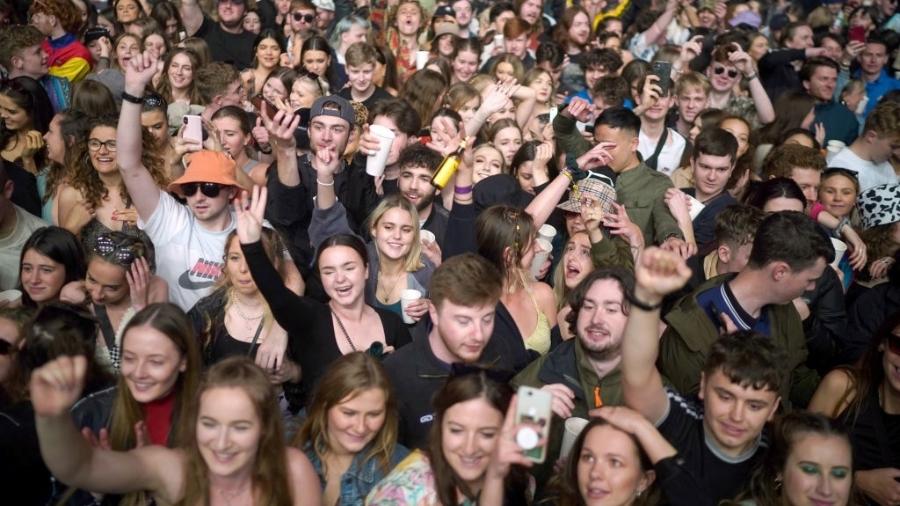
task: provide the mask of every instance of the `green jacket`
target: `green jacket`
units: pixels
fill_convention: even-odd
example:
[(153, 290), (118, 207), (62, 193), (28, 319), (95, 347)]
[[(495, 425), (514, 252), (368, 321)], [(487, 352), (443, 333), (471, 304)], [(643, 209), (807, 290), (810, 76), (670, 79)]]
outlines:
[[(691, 293), (680, 300), (664, 318), (668, 326), (661, 339), (658, 368), (680, 392), (687, 394), (698, 392), (701, 374), (710, 347), (719, 337), (719, 331), (702, 308), (697, 304), (696, 295), (710, 288), (719, 286), (736, 275), (726, 274), (708, 280)], [(788, 384), (782, 386), (782, 401), (788, 409), (793, 405), (803, 408), (807, 405), (819, 381), (818, 374), (806, 367), (807, 349), (801, 318), (791, 303), (779, 305), (769, 305), (763, 309), (769, 313), (771, 338), (788, 353), (788, 367), (791, 372)]]
[[(653, 170), (641, 162), (638, 166), (618, 174), (615, 186), (618, 201), (626, 208), (629, 218), (643, 231), (645, 245), (660, 244), (672, 235), (683, 239), (682, 233), (664, 201), (664, 195), (667, 189), (673, 187), (672, 180), (663, 173)], [(553, 123), (558, 149), (578, 157), (590, 150), (592, 146), (575, 127), (575, 121), (561, 114), (556, 116)]]
[(604, 240), (591, 244), (591, 252), (592, 264), (595, 269), (616, 267), (620, 267), (632, 272), (634, 271), (634, 258), (631, 252), (631, 248), (628, 241), (619, 236), (611, 236), (604, 230)]
[[(621, 383), (621, 373), (618, 367), (614, 369), (602, 379), (598, 378), (578, 339), (574, 338), (563, 342), (553, 349), (530, 364), (510, 381), (514, 388), (525, 386), (540, 388), (546, 385), (560, 383), (570, 388), (575, 394), (573, 416), (588, 419), (588, 412), (596, 408), (594, 396), (594, 387), (600, 387), (601, 405), (624, 405)], [(551, 426), (546, 463), (531, 471), (541, 484), (552, 475), (553, 465), (559, 457), (564, 427), (564, 420), (554, 414)]]

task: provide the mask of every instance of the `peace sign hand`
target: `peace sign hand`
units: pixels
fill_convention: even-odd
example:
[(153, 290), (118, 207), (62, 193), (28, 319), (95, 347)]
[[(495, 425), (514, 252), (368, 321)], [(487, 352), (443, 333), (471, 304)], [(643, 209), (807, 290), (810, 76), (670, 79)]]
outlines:
[(239, 240), (241, 244), (251, 244), (260, 241), (267, 198), (267, 189), (264, 187), (260, 188), (258, 185), (254, 185), (252, 192), (252, 201), (247, 191), (242, 191), (239, 197), (235, 197), (233, 204), (236, 215), (237, 225), (236, 229)]

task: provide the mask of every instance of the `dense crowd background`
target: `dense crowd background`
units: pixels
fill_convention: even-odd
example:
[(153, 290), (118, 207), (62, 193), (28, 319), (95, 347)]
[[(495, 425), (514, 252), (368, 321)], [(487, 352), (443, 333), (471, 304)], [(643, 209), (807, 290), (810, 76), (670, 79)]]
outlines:
[[(426, 505), (833, 505), (900, 505), (900, 18), (896, 0), (544, 0), (352, 0), (0, 0), (0, 503), (14, 505)], [(549, 393), (547, 420), (529, 403)]]

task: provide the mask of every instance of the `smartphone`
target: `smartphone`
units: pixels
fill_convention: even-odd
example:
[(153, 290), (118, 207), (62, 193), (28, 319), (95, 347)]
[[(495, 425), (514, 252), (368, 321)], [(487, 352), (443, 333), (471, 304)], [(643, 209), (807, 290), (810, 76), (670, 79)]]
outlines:
[(270, 101), (264, 98), (261, 93), (253, 96), (250, 100), (251, 104), (261, 115), (262, 113), (262, 105), (265, 104), (267, 108), (266, 109), (266, 114), (271, 118), (276, 114), (278, 110), (274, 104)]
[(662, 96), (668, 96), (671, 89), (672, 82), (671, 81), (671, 72), (672, 66), (671, 62), (659, 61), (651, 63), (651, 73), (659, 77), (657, 84), (662, 89)]
[[(516, 424), (528, 424), (539, 433), (539, 437), (546, 442), (549, 438), (550, 428), (552, 417), (552, 395), (546, 391), (526, 386), (522, 386), (518, 388), (517, 397)], [(525, 451), (524, 456), (536, 463), (543, 463), (546, 458), (547, 449), (546, 444)]]
[(203, 143), (203, 135), (202, 118), (198, 115), (184, 115), (183, 120), (184, 128), (182, 137), (187, 140), (193, 140), (199, 143)]
[(852, 42), (866, 42), (866, 31), (865, 27), (859, 26), (854, 26), (849, 28), (848, 33), (849, 40)]
[(549, 123), (551, 123), (552, 124), (560, 109), (556, 106), (554, 106), (550, 108), (549, 113)]

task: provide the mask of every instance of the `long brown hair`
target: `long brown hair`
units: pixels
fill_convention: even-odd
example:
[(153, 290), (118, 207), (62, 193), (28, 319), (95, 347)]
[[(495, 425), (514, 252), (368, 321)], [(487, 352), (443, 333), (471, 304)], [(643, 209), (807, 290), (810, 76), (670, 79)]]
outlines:
[[(134, 315), (125, 328), (122, 339), (123, 350), (129, 332), (137, 327), (148, 326), (160, 332), (172, 341), (186, 363), (185, 371), (179, 373), (173, 388), (175, 395), (174, 408), (167, 443), (168, 447), (179, 447), (184, 439), (183, 431), (187, 428), (178, 422), (194, 400), (193, 394), (197, 387), (201, 365), (198, 347), (190, 321), (181, 309), (170, 303), (155, 303), (149, 305)], [(118, 379), (116, 396), (112, 412), (110, 432), (110, 443), (113, 450), (126, 451), (136, 447), (134, 427), (137, 422), (144, 420), (142, 407), (133, 397), (125, 381), (124, 376), (120, 375)], [(126, 495), (122, 501), (122, 505), (137, 505), (146, 503), (146, 495), (143, 491)]]
[(441, 505), (455, 505), (459, 503), (458, 490), (471, 499), (475, 496), (464, 481), (460, 479), (443, 454), (442, 435), (442, 427), (445, 414), (454, 405), (476, 399), (483, 398), (503, 415), (507, 411), (512, 395), (512, 390), (507, 383), (499, 382), (490, 378), (484, 369), (462, 375), (451, 376), (440, 391), (435, 395), (433, 402), (435, 410), (433, 423), (430, 432), (427, 452), (434, 477), (435, 488)]
[(526, 252), (531, 246), (536, 234), (534, 223), (530, 215), (523, 210), (512, 206), (504, 205), (495, 205), (480, 213), (476, 221), (476, 236), (478, 247), (478, 253), (487, 259), (499, 270), (505, 281), (507, 288), (526, 284), (525, 278), (520, 265), (522, 259)]
[(288, 473), (288, 465), (280, 413), (273, 389), (266, 373), (246, 357), (236, 356), (227, 358), (215, 364), (207, 372), (182, 421), (186, 458), (184, 498), (176, 504), (183, 506), (205, 505), (210, 503), (208, 467), (199, 451), (196, 430), (202, 396), (207, 391), (216, 388), (239, 388), (250, 400), (260, 421), (260, 438), (251, 473), (255, 503), (268, 506), (289, 506), (293, 505)]
[(383, 425), (374, 438), (365, 457), (365, 461), (375, 458), (385, 474), (390, 470), (391, 460), (396, 444), (398, 432), (398, 419), (393, 392), (384, 368), (378, 360), (364, 352), (354, 352), (342, 356), (330, 365), (326, 372), (317, 384), (305, 423), (294, 439), (293, 445), (302, 449), (307, 443), (311, 444), (313, 450), (323, 463), (329, 451), (330, 444), (327, 433), (328, 413), (332, 408), (345, 401), (353, 398), (366, 390), (378, 389), (383, 392), (385, 400), (385, 419)]
[(190, 49), (186, 48), (177, 48), (167, 53), (160, 81), (156, 91), (170, 104), (175, 101), (170, 81), (168, 78), (168, 71), (174, 57), (179, 54), (183, 54), (190, 60), (192, 68), (192, 79), (188, 91), (188, 96), (191, 104), (201, 104), (201, 98), (195, 82), (196, 71), (201, 67), (201, 58), (197, 53)]

